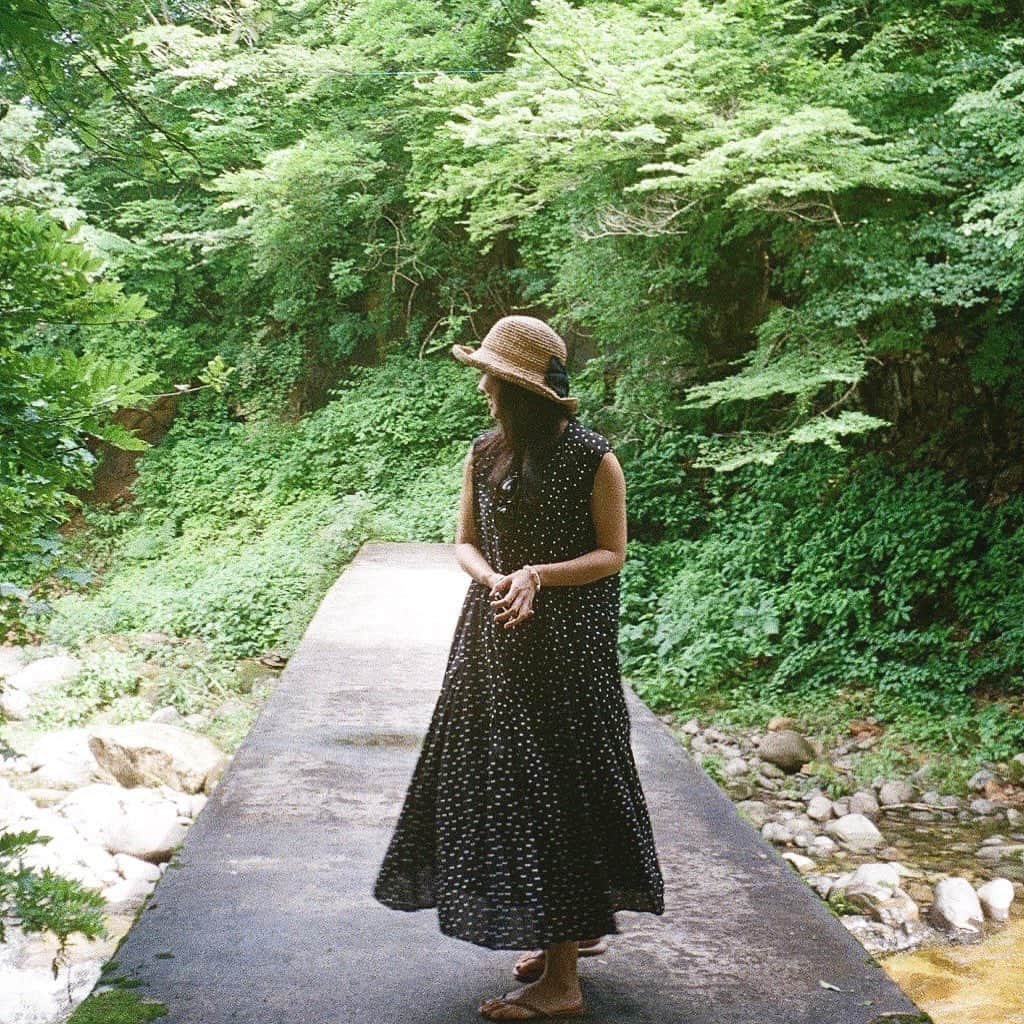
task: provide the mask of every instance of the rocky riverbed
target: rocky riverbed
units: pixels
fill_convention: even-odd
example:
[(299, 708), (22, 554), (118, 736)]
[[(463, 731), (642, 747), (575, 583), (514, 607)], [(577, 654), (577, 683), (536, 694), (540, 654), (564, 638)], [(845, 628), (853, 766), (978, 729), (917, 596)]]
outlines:
[[(943, 793), (929, 785), (926, 765), (905, 778), (874, 777), (868, 786), (852, 783), (858, 757), (873, 747), (881, 730), (872, 720), (855, 723), (850, 736), (828, 751), (787, 717), (773, 718), (763, 730), (722, 730), (693, 719), (681, 724), (667, 714), (662, 717), (695, 758), (733, 799), (738, 812), (772, 844), (883, 966), (892, 961), (891, 974), (939, 1024), (1024, 1023), (1024, 900), (1024, 754), (980, 770), (969, 780), (967, 793)], [(998, 946), (998, 956), (986, 952)]]
[[(45, 868), (103, 894), (106, 937), (96, 941), (73, 935), (60, 959), (56, 937), (25, 932), (17, 922), (7, 924), (6, 941), (0, 944), (0, 1024), (54, 1024), (65, 1021), (100, 979), (101, 969), (131, 925), (230, 761), (232, 750), (223, 749), (203, 732), (225, 715), (238, 715), (240, 701), (250, 705), (241, 725), (254, 719), (276, 675), (265, 667), (258, 673), (267, 685), (248, 685), (246, 693), (228, 694), (219, 707), (183, 716), (170, 704), (160, 704), (161, 687), (142, 688), (128, 708), (133, 715), (148, 709), (147, 718), (124, 722), (110, 720), (118, 715), (97, 713), (84, 725), (41, 730), (32, 716), (49, 695), (79, 697), (74, 687), (87, 669), (82, 659), (64, 649), (0, 646), (0, 705), (5, 743), (0, 750), (0, 831), (11, 833), (38, 831), (40, 837), (21, 857), (23, 865), (40, 871)], [(144, 680), (161, 666), (143, 652), (130, 665)], [(174, 639), (153, 636), (153, 647)]]

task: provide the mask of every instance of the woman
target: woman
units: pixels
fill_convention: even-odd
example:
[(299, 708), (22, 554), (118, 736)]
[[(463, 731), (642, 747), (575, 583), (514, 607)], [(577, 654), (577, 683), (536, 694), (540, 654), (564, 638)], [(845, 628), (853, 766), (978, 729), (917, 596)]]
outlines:
[(600, 936), (618, 933), (614, 913), (622, 909), (663, 914), (663, 884), (646, 805), (630, 747), (630, 724), (618, 666), (619, 575), (626, 548), (624, 475), (607, 439), (576, 420), (577, 399), (569, 396), (565, 343), (545, 322), (529, 316), (508, 316), (495, 323), (478, 349), (454, 345), (454, 357), (483, 372), (478, 386), (499, 426), (474, 438), (465, 461), (455, 554), (471, 579), (455, 631), (440, 694), (395, 829), (374, 888), (374, 897), (388, 907), (408, 911), (437, 906), (441, 932), (492, 949), (541, 948), (516, 962), (515, 975), (530, 983), (480, 1005), (480, 1015), (497, 1021), (580, 1015), (584, 1012), (576, 958), (605, 951)]

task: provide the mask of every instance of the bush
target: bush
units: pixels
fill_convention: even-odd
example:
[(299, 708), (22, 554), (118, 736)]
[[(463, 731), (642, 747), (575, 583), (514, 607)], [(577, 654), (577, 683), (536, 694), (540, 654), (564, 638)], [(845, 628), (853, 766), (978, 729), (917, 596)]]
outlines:
[(828, 450), (791, 452), (774, 467), (751, 467), (708, 481), (707, 526), (697, 537), (656, 545), (636, 545), (624, 571), (623, 666), (636, 675), (642, 695), (654, 702), (689, 709), (716, 703), (762, 709), (804, 707), (828, 712), (838, 693), (866, 695), (866, 709), (917, 743), (981, 759), (1003, 759), (1024, 746), (1024, 722), (1018, 700), (1022, 693), (1021, 612), (1024, 608), (1024, 501), (1008, 502), (997, 510), (976, 507), (960, 483), (949, 483), (935, 470), (902, 470), (883, 454), (867, 454), (855, 462)]
[(191, 522), (159, 552), (139, 549), (137, 529), (127, 532), (121, 558), (94, 593), (69, 595), (54, 601), (54, 615), (47, 626), (48, 639), (73, 647), (98, 634), (149, 630), (202, 638), (217, 656), (244, 657), (272, 648), (293, 648), (324, 591), (365, 538), (370, 502), (363, 496), (314, 495), (278, 510), (277, 517), (264, 524), (252, 516), (218, 528), (203, 520)]

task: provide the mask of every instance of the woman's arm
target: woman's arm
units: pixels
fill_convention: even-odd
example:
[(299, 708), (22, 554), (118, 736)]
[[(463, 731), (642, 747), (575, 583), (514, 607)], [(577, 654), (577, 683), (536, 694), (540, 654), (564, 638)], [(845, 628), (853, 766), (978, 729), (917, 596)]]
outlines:
[[(627, 538), (626, 517), (626, 490), (623, 472), (615, 454), (610, 451), (604, 454), (596, 472), (591, 500), (591, 506), (597, 545), (593, 550), (573, 559), (555, 563), (536, 564), (532, 567), (538, 572), (542, 586), (582, 585), (618, 572), (624, 564)], [(535, 584), (528, 570), (521, 568), (503, 578), (492, 592), (504, 595), (491, 600), (497, 621), (511, 628), (531, 615)]]
[(594, 522), (597, 546), (591, 551), (568, 561), (534, 565), (540, 576), (542, 586), (581, 585), (618, 572), (625, 562), (627, 535), (626, 510), (626, 487), (623, 471), (614, 452), (610, 451), (604, 454), (596, 472), (591, 500), (591, 510)]
[(462, 488), (460, 497), (459, 514), (455, 542), (456, 546), (455, 550), (456, 558), (462, 568), (475, 580), (491, 588), (501, 575), (493, 570), (479, 549), (475, 526), (473, 508), (472, 446), (464, 459)]

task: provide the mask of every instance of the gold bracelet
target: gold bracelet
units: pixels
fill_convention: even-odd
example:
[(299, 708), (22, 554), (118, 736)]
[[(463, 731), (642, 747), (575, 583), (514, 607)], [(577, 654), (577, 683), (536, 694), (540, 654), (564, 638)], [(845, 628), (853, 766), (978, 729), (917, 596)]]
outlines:
[(541, 582), (539, 573), (537, 569), (531, 565), (527, 565), (523, 567), (532, 575), (536, 585), (536, 591), (539, 592), (541, 588)]

